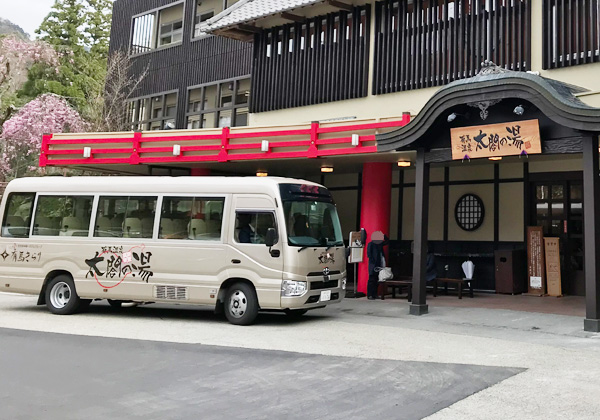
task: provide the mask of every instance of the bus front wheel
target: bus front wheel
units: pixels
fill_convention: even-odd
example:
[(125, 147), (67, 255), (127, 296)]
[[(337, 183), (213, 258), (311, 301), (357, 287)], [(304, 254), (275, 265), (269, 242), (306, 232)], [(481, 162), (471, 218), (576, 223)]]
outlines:
[(258, 300), (254, 288), (245, 283), (235, 283), (227, 291), (225, 302), (224, 309), (227, 320), (231, 323), (237, 325), (248, 325), (253, 323), (257, 316), (259, 307), (258, 306)]
[(51, 312), (55, 314), (66, 315), (76, 313), (80, 308), (82, 301), (76, 293), (73, 279), (66, 275), (59, 275), (52, 279), (48, 284), (46, 290), (46, 305)]

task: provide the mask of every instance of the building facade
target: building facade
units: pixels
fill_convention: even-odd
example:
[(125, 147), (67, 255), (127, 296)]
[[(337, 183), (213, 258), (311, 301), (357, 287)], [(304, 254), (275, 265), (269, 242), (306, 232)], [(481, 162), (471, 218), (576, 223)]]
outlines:
[(210, 35), (200, 29), (201, 24), (215, 15), (235, 5), (235, 0), (118, 0), (114, 2), (110, 52), (121, 51), (130, 56), (133, 74), (137, 75), (147, 72), (130, 103), (128, 117), (133, 130), (159, 130), (193, 128), (207, 128), (247, 125), (252, 49), (250, 44)]
[[(137, 133), (125, 139), (117, 134), (104, 136), (102, 148), (91, 137), (67, 135), (46, 138), (43, 165), (73, 165), (140, 173), (150, 166), (188, 168), (197, 173), (248, 174), (265, 173), (300, 177), (321, 182), (334, 192), (345, 233), (363, 227), (369, 232), (382, 229), (392, 240), (389, 259), (399, 273), (413, 276), (413, 313), (426, 313), (424, 267), (428, 243), (436, 257), (438, 272), (450, 277), (462, 277), (461, 263), (470, 258), (476, 265), (477, 289), (496, 291), (497, 251), (526, 253), (528, 226), (541, 226), (545, 236), (559, 238), (562, 294), (586, 295), (586, 330), (600, 330), (600, 240), (595, 223), (600, 201), (598, 181), (598, 136), (600, 125), (600, 0), (399, 0), (367, 1), (283, 0), (278, 2), (242, 0), (213, 16), (196, 18), (202, 38), (194, 42), (190, 23), (183, 33), (180, 47), (160, 46), (145, 50), (177, 37), (167, 26), (163, 40), (138, 41), (147, 10), (132, 13), (127, 24), (132, 41), (121, 45), (138, 46), (134, 56), (142, 70), (150, 58), (185, 48), (187, 35), (190, 45), (228, 45), (234, 50), (222, 54), (241, 60), (220, 79), (201, 75), (218, 73), (215, 69), (188, 72), (199, 78), (179, 88), (178, 106), (186, 109), (185, 115), (176, 114), (176, 128), (205, 129), (158, 134)], [(206, 98), (213, 80), (226, 80), (251, 76), (246, 128), (208, 128), (234, 124), (235, 120), (220, 119), (220, 104), (199, 100), (198, 109), (217, 112), (214, 117), (191, 113), (197, 98)], [(174, 85), (162, 81), (162, 77), (178, 83), (189, 74), (167, 55), (161, 63), (169, 72), (156, 71), (157, 83), (149, 76), (146, 86), (167, 105)], [(526, 153), (519, 130), (534, 125), (539, 151)], [(90, 159), (68, 157), (64, 140), (95, 151)], [(459, 131), (473, 129), (472, 149), (467, 149), (465, 137), (458, 158), (452, 151), (461, 145)], [(143, 95), (132, 105), (134, 116), (149, 108)], [(189, 2), (181, 3), (190, 22), (197, 16)], [(366, 264), (359, 275), (359, 291), (366, 289)], [(181, 155), (173, 156), (173, 144), (190, 144)], [(261, 152), (261, 141), (252, 139), (264, 139), (278, 146)], [(145, 131), (153, 121), (132, 118)], [(496, 139), (489, 136), (494, 125), (504, 126)], [(221, 63), (216, 55), (206, 59), (207, 66)], [(483, 158), (476, 158), (480, 148), (490, 153)], [(195, 85), (201, 85), (199, 97), (191, 93)], [(505, 152), (507, 141), (519, 149)], [(121, 139), (131, 150), (118, 149)], [(531, 287), (531, 275), (523, 287)], [(238, 105), (235, 91), (231, 103)]]

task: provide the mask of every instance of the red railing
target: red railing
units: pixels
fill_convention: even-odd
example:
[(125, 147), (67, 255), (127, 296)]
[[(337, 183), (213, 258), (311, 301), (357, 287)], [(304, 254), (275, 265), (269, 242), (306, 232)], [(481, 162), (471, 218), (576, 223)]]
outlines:
[[(310, 125), (272, 128), (240, 127), (231, 129), (227, 127), (221, 129), (187, 130), (152, 132), (106, 133), (43, 135), (39, 166), (57, 166), (103, 164), (144, 164), (198, 162), (220, 162), (261, 159), (310, 158), (325, 156), (376, 153), (375, 134), (392, 130), (405, 125), (410, 121), (410, 114), (403, 114), (402, 117), (385, 119), (379, 121), (332, 123), (319, 124), (315, 122)], [(358, 135), (358, 145), (352, 146), (352, 134)], [(263, 141), (268, 141), (268, 151), (262, 151)], [(91, 156), (83, 157), (87, 147)], [(179, 154), (175, 154), (175, 145), (180, 148)]]

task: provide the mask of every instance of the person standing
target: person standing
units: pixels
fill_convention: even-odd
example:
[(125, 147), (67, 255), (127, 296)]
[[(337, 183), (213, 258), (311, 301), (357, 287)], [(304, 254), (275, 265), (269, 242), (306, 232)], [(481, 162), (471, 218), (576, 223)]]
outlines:
[(373, 300), (377, 298), (378, 281), (378, 272), (377, 268), (385, 267), (384, 247), (389, 243), (389, 238), (380, 231), (372, 232), (371, 239), (367, 247), (368, 269), (369, 277), (367, 287), (367, 297), (369, 300)]

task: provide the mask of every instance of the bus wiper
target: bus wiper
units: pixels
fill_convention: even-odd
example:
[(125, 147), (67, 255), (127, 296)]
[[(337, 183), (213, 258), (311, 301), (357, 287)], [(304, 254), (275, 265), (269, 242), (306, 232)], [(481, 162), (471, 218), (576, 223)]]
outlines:
[(299, 252), (303, 251), (305, 249), (309, 248), (309, 246), (303, 246), (297, 251)]

